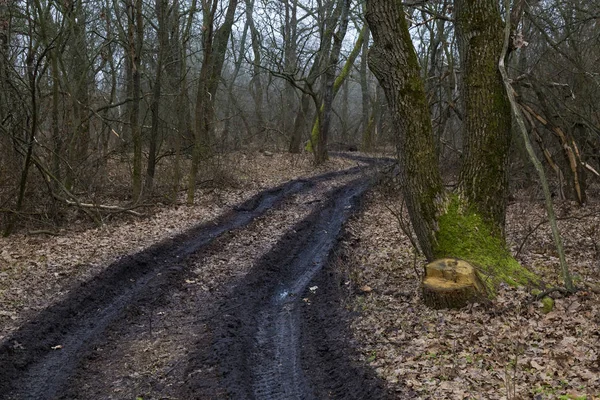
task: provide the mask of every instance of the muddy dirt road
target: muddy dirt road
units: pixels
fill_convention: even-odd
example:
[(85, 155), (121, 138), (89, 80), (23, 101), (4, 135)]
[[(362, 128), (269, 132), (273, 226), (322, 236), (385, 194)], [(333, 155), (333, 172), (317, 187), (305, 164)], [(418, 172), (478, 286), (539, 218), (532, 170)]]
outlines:
[(261, 193), (213, 222), (197, 227), (184, 234), (117, 262), (24, 325), (0, 346), (0, 399), (123, 399), (127, 398), (230, 399), (377, 399), (387, 397), (382, 386), (367, 369), (352, 362), (352, 348), (346, 340), (346, 315), (339, 302), (339, 278), (327, 271), (327, 264), (347, 218), (359, 208), (361, 198), (373, 183), (376, 169), (374, 165), (321, 175), (311, 179), (291, 181), (281, 186)]

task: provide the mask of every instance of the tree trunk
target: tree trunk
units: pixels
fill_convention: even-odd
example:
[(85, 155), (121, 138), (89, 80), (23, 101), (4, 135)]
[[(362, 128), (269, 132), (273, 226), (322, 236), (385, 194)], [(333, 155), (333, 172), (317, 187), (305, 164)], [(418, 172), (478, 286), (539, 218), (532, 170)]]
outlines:
[(337, 31), (333, 36), (333, 43), (327, 66), (325, 70), (322, 93), (323, 104), (322, 111), (317, 110), (319, 123), (319, 136), (316, 144), (315, 153), (315, 160), (318, 165), (328, 159), (328, 155), (327, 146), (332, 113), (334, 96), (334, 85), (336, 78), (336, 73), (343, 40), (346, 34), (349, 17), (350, 0), (341, 0), (338, 5), (339, 13), (339, 25)]
[(25, 198), (25, 193), (29, 172), (32, 162), (33, 153), (38, 126), (39, 102), (37, 89), (38, 69), (39, 64), (36, 59), (37, 45), (33, 43), (33, 38), (31, 35), (34, 28), (30, 20), (29, 28), (30, 32), (27, 56), (25, 62), (29, 87), (30, 105), (31, 114), (27, 119), (27, 127), (24, 160), (20, 176), (18, 193), (14, 213), (11, 217), (3, 233), (4, 238), (8, 236), (13, 232), (16, 221), (17, 215), (22, 209)]
[(229, 0), (229, 2), (223, 23), (215, 32), (214, 30), (215, 14), (217, 10), (218, 2), (214, 1), (210, 9), (205, 10), (204, 21), (205, 30), (203, 38), (204, 46), (203, 51), (204, 57), (201, 69), (196, 100), (195, 120), (195, 142), (188, 184), (187, 203), (193, 205), (196, 185), (196, 177), (200, 161), (208, 157), (214, 128), (215, 118), (214, 110), (217, 91), (220, 80), (228, 43), (234, 21), (238, 0)]
[(141, 96), (141, 56), (143, 37), (142, 0), (130, 0), (127, 4), (128, 26), (128, 56), (129, 68), (131, 72), (130, 92), (131, 102), (129, 120), (133, 145), (132, 191), (132, 202), (137, 203), (141, 197), (142, 191), (142, 134), (139, 119)]
[(423, 82), (421, 78), (419, 63), (410, 38), (402, 3), (383, 0), (368, 0), (366, 17), (373, 35), (374, 43), (369, 53), (369, 66), (385, 92), (395, 125), (401, 184), (410, 215), (412, 224), (422, 251), (429, 260), (433, 260), (436, 238), (437, 218), (439, 214), (438, 208), (444, 197), (443, 186), (435, 155), (432, 128)]
[(9, 90), (10, 81), (9, 76), (9, 46), (10, 34), (9, 30), (11, 23), (11, 2), (8, 0), (0, 0), (0, 124), (4, 124), (5, 119), (10, 109)]
[(374, 128), (373, 120), (370, 109), (370, 96), (368, 82), (367, 60), (368, 56), (368, 49), (370, 32), (367, 27), (363, 44), (360, 65), (360, 81), (362, 101), (362, 123), (361, 127), (363, 132), (362, 137), (362, 150), (366, 152), (372, 151), (373, 145), (373, 134)]
[(503, 46), (503, 25), (498, 2), (494, 0), (455, 0), (456, 27), (463, 74), (462, 87), (465, 114), (464, 123), (464, 138), (463, 163), (459, 179), (459, 192), (464, 195), (467, 203), (473, 205), (501, 236), (504, 231), (506, 204), (508, 185), (508, 167), (511, 132), (511, 115), (510, 106), (498, 67), (498, 62)]
[(59, 120), (60, 82), (60, 74), (58, 68), (58, 49), (53, 49), (50, 54), (51, 60), (52, 88), (52, 137), (53, 149), (51, 167), (51, 171), (55, 178), (53, 181), (53, 190), (58, 193), (59, 187), (59, 182), (61, 182), (61, 168), (60, 168), (62, 153), (62, 138), (60, 132)]
[(298, 107), (298, 111), (295, 116), (293, 129), (289, 147), (289, 152), (292, 153), (297, 154), (301, 152), (302, 140), (302, 134), (306, 128), (307, 124), (307, 115), (310, 109), (310, 105), (311, 103), (309, 94), (303, 93), (301, 97), (300, 103)]
[[(297, 42), (298, 38), (297, 25), (297, 0), (285, 1), (285, 18), (286, 22), (284, 32), (284, 67), (286, 74), (293, 77), (296, 75), (297, 63)], [(285, 135), (291, 137), (289, 148), (290, 153), (299, 153), (301, 149), (302, 131), (296, 131), (295, 126), (294, 110), (297, 104), (296, 97), (296, 90), (291, 82), (286, 81), (284, 89), (284, 101), (281, 124)]]
[(156, 71), (156, 76), (153, 91), (151, 109), (151, 126), (147, 167), (146, 178), (146, 196), (151, 196), (154, 188), (154, 180), (156, 165), (156, 161), (158, 142), (158, 136), (160, 120), (160, 107), (162, 76), (162, 72), (166, 49), (168, 45), (168, 34), (166, 31), (166, 15), (168, 4), (166, 0), (156, 0), (155, 7), (158, 23), (158, 51)]
[(498, 69), (498, 61), (503, 48), (502, 29), (498, 6), (491, 0), (464, 3), (456, 0), (457, 19), (461, 26), (462, 39), (471, 38), (462, 44), (466, 112), (470, 114), (466, 126), (466, 153), (461, 176), (462, 180), (457, 194), (445, 194), (435, 151), (430, 116), (422, 78), (401, 3), (382, 0), (368, 0), (367, 5), (367, 20), (373, 33), (374, 43), (369, 56), (370, 67), (384, 89), (393, 118), (398, 139), (399, 175), (413, 228), (421, 248), (427, 259), (453, 257), (465, 260), (476, 266), (488, 289), (492, 291), (499, 282), (523, 284), (536, 280), (535, 276), (520, 266), (507, 250), (502, 233), (506, 200), (507, 179), (506, 174), (510, 127), (510, 109)]
[(246, 13), (247, 21), (251, 36), (251, 45), (253, 54), (253, 58), (252, 62), (253, 66), (253, 75), (250, 82), (250, 92), (254, 102), (257, 128), (256, 131), (261, 143), (263, 138), (260, 137), (266, 128), (263, 110), (263, 89), (261, 73), (261, 45), (262, 41), (259, 32), (254, 23), (253, 14), (254, 0), (246, 0)]

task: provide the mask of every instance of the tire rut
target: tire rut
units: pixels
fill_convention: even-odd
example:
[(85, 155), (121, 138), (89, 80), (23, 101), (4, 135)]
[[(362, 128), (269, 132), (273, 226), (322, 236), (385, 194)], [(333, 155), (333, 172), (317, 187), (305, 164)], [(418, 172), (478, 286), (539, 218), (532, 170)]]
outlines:
[[(307, 341), (307, 323), (318, 331), (329, 324), (343, 330), (344, 321), (327, 321), (313, 317), (306, 322), (302, 310), (312, 292), (319, 292), (319, 287), (309, 288), (311, 282), (322, 272), (337, 241), (345, 221), (358, 207), (361, 197), (371, 184), (370, 178), (360, 178), (333, 192), (328, 202), (290, 230), (277, 244), (233, 290), (220, 307), (220, 314), (213, 324), (212, 343), (197, 343), (198, 353), (190, 357), (187, 376), (194, 376), (193, 371), (218, 370), (217, 378), (211, 381), (197, 378), (188, 380), (188, 394), (195, 398), (217, 398), (200, 394), (218, 394), (219, 398), (272, 400), (279, 399), (365, 398), (386, 398), (385, 393), (376, 379), (353, 365), (351, 360), (338, 356), (346, 350), (346, 343), (328, 341), (330, 347), (337, 347), (333, 357), (320, 357), (317, 343)], [(354, 388), (361, 388), (355, 393), (360, 397), (353, 397), (352, 393), (331, 389), (331, 385), (342, 386), (348, 381), (355, 382)], [(332, 378), (336, 382), (328, 382)]]
[(0, 398), (13, 399), (50, 399), (58, 397), (82, 359), (98, 341), (107, 327), (121, 316), (128, 306), (143, 296), (152, 296), (152, 291), (172, 281), (174, 277), (186, 273), (185, 259), (205, 248), (216, 238), (226, 232), (241, 228), (279, 204), (289, 196), (309, 190), (317, 183), (345, 176), (359, 174), (364, 168), (356, 167), (348, 170), (328, 173), (309, 179), (294, 180), (273, 189), (262, 192), (211, 223), (204, 224), (174, 238), (162, 242), (132, 256), (127, 256), (111, 265), (103, 272), (75, 289), (62, 301), (44, 310), (34, 319), (26, 323), (0, 345)]

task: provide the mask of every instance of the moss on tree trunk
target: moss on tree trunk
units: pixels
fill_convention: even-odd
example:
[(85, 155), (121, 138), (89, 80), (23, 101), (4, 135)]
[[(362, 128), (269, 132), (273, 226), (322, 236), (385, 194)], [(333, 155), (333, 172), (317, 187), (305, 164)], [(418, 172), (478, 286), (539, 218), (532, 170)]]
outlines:
[(459, 180), (459, 190), (467, 202), (475, 207), (489, 224), (502, 233), (504, 228), (508, 182), (508, 165), (511, 134), (511, 114), (510, 105), (498, 66), (503, 47), (503, 25), (498, 0), (454, 0), (457, 33), (462, 75), (462, 99), (464, 107), (464, 137), (463, 160)]
[(434, 145), (432, 125), (418, 59), (413, 46), (401, 2), (382, 0), (369, 0), (367, 4), (366, 18), (373, 35), (374, 43), (369, 53), (369, 67), (377, 78), (386, 95), (397, 132), (397, 144), (401, 184), (413, 227), (422, 251), (428, 259), (432, 260), (438, 209), (438, 205), (443, 202), (444, 192)]
[(476, 268), (481, 280), (485, 285), (489, 293), (493, 294), (498, 284), (504, 282), (513, 285), (525, 285), (538, 282), (538, 278), (532, 273), (518, 263), (507, 248), (504, 239), (491, 223), (487, 222), (477, 210), (462, 200), (456, 195), (452, 195), (449, 199), (439, 220), (439, 229), (436, 235), (436, 244), (434, 252), (436, 258), (453, 257), (468, 261)]
[[(444, 191), (434, 144), (430, 115), (419, 64), (411, 39), (401, 1), (368, 0), (366, 17), (373, 35), (374, 43), (369, 53), (369, 65), (385, 92), (396, 128), (400, 178), (412, 225), (421, 249), (428, 260), (445, 257), (464, 259), (472, 264), (489, 293), (493, 294), (499, 282), (504, 282), (515, 285), (538, 281), (536, 277), (520, 265), (511, 255), (506, 246), (503, 234), (508, 186), (507, 171), (511, 121), (510, 107), (498, 67), (503, 44), (503, 26), (498, 3), (492, 0), (455, 0), (457, 30), (460, 37), (461, 63), (464, 77), (463, 90), (465, 109), (465, 141), (464, 156), (457, 193), (449, 194)], [(426, 287), (424, 293), (431, 294)]]

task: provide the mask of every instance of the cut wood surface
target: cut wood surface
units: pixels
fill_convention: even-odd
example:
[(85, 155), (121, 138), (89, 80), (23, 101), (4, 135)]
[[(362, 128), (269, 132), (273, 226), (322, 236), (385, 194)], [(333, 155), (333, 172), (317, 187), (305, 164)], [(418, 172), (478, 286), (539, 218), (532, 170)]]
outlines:
[(425, 275), (422, 284), (423, 301), (429, 306), (436, 309), (449, 308), (461, 308), (471, 302), (479, 299), (485, 297), (485, 288), (478, 277), (475, 269), (472, 265), (465, 261), (451, 258), (446, 258), (433, 261), (425, 266)]

